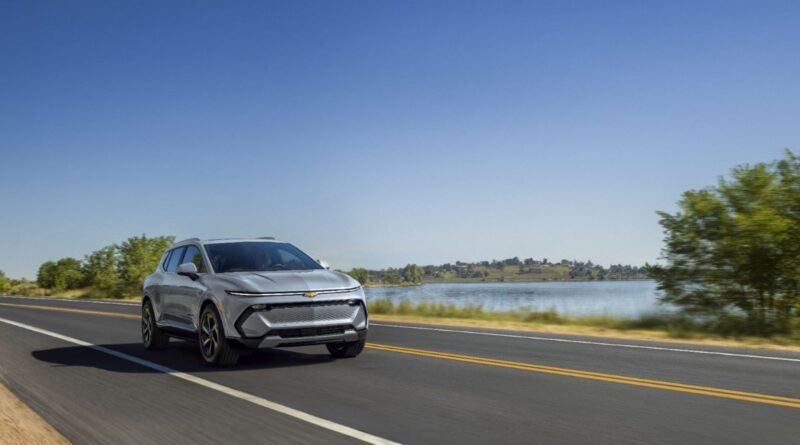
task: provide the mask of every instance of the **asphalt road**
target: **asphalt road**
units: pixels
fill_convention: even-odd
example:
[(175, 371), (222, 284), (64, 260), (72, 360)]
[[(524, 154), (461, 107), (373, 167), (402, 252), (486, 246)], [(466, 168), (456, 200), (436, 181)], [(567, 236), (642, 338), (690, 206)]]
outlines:
[(353, 443), (389, 441), (413, 444), (529, 443), (768, 444), (800, 443), (800, 353), (726, 348), (471, 329), (438, 329), (427, 326), (371, 324), (368, 349), (355, 360), (331, 360), (323, 346), (272, 350), (243, 357), (236, 368), (216, 369), (202, 366), (195, 344), (174, 340), (167, 351), (149, 352), (140, 345), (139, 306), (0, 297), (0, 380), (67, 438), (78, 444), (213, 443)]

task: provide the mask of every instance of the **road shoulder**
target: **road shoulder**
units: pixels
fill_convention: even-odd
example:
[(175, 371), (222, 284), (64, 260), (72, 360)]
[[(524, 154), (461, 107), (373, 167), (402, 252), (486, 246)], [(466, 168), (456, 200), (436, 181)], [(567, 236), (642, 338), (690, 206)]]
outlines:
[(15, 445), (39, 444), (44, 445), (66, 445), (71, 443), (7, 389), (4, 385), (0, 384), (0, 435), (4, 444)]

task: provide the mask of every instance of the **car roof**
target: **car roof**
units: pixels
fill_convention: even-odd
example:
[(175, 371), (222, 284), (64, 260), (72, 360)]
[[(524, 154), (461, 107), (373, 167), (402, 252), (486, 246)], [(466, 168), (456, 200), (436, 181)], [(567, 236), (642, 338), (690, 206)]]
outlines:
[(260, 237), (258, 238), (227, 238), (207, 239), (203, 240), (198, 238), (190, 238), (174, 243), (171, 248), (179, 247), (184, 245), (193, 244), (215, 244), (237, 242), (283, 242), (271, 237)]

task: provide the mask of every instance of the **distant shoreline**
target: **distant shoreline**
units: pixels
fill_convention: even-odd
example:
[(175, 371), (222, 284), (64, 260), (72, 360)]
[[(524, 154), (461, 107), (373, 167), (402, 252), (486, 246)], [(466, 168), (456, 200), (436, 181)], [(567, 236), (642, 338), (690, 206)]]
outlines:
[(543, 283), (571, 283), (600, 282), (619, 282), (642, 281), (653, 281), (653, 278), (625, 278), (623, 279), (612, 279), (598, 280), (580, 279), (558, 280), (534, 280), (484, 281), (474, 280), (452, 281), (425, 281), (416, 284), (406, 283), (393, 284), (373, 283), (369, 283), (362, 286), (372, 288), (414, 287), (429, 284), (520, 284)]

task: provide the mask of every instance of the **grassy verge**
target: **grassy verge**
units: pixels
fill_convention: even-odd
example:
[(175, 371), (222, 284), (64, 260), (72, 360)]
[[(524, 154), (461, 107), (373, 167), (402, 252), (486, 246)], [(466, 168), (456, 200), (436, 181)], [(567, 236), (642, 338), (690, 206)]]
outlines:
[(79, 289), (64, 291), (56, 291), (48, 293), (48, 296), (59, 298), (82, 299), (106, 300), (123, 301), (137, 301), (141, 300), (141, 295), (127, 296), (123, 296), (110, 298), (106, 292), (96, 290), (94, 289), (88, 288), (86, 289)]
[(64, 298), (72, 300), (98, 300), (121, 301), (141, 301), (142, 295), (133, 295), (118, 297), (109, 296), (108, 293), (89, 288), (83, 289), (59, 290), (43, 289), (38, 287), (26, 292), (7, 292), (8, 295), (17, 295), (25, 297), (37, 297), (60, 298)]
[(41, 444), (46, 445), (66, 445), (70, 442), (22, 402), (4, 386), (0, 383), (0, 443), (12, 445)]
[(421, 302), (415, 304), (405, 300), (397, 303), (387, 299), (369, 301), (370, 319), (387, 321), (391, 320), (460, 326), (512, 329), (565, 334), (587, 335), (650, 340), (665, 340), (689, 343), (713, 344), (723, 346), (738, 346), (800, 350), (800, 329), (795, 329), (792, 334), (767, 337), (750, 336), (737, 334), (734, 326), (724, 321), (700, 322), (679, 314), (669, 314), (650, 315), (637, 318), (627, 318), (607, 316), (563, 316), (553, 311), (535, 311), (521, 310), (497, 312), (484, 310), (482, 306), (471, 306), (461, 307), (451, 304)]
[(80, 299), (93, 300), (135, 302), (141, 301), (141, 295), (115, 297), (111, 298), (107, 293), (89, 288), (59, 291), (60, 290), (48, 290), (40, 288), (36, 288), (27, 292), (9, 292), (6, 294), (36, 298), (41, 297), (71, 299)]

